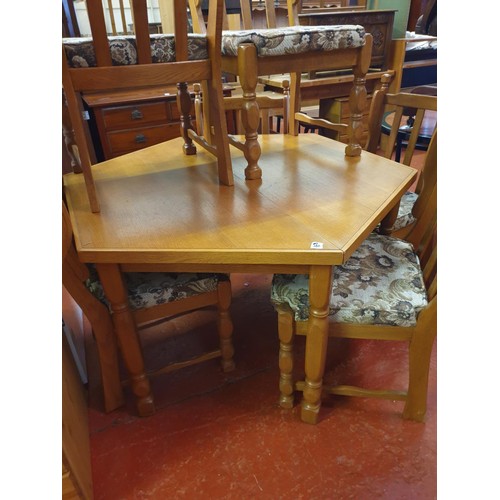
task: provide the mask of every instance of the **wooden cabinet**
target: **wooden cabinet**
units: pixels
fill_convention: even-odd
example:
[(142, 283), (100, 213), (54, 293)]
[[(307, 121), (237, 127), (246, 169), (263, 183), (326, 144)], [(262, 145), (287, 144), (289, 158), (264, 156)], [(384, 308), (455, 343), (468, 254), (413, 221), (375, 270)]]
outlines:
[[(99, 161), (106, 160), (169, 140), (181, 136), (180, 127), (180, 115), (176, 101), (177, 91), (176, 87), (162, 87), (130, 91), (122, 91), (88, 94), (84, 97), (85, 103), (89, 109), (91, 122), (90, 127), (94, 132), (93, 136), (94, 144)], [(195, 125), (194, 116), (194, 103), (191, 109), (192, 124)], [(224, 95), (231, 95), (231, 88), (224, 88)], [(191, 95), (194, 100), (194, 92)]]
[[(85, 95), (85, 101), (91, 112), (91, 118), (94, 122), (104, 161), (109, 159), (172, 139), (180, 136), (180, 116), (176, 101), (176, 89), (162, 87), (138, 91), (125, 91), (110, 93), (110, 92)], [(194, 118), (194, 106), (190, 112)]]
[(371, 63), (371, 67), (387, 69), (387, 66), (393, 30), (394, 17), (396, 11), (392, 9), (384, 9), (382, 10), (360, 10), (348, 12), (344, 11), (336, 12), (319, 12), (315, 13), (311, 12), (299, 14), (299, 20), (301, 25), (311, 26), (322, 25), (360, 25), (364, 27), (367, 33), (371, 33), (373, 37), (373, 43)]
[[(350, 111), (349, 106), (349, 97), (340, 97), (342, 98), (324, 99), (320, 100), (320, 117), (328, 120), (334, 123), (341, 123), (348, 124), (349, 122)], [(372, 95), (367, 95), (366, 104), (363, 114), (362, 122), (363, 126), (362, 144), (363, 146), (367, 138), (367, 130), (368, 118)], [(348, 136), (345, 134), (333, 131), (325, 130), (323, 134), (344, 143), (348, 144)]]

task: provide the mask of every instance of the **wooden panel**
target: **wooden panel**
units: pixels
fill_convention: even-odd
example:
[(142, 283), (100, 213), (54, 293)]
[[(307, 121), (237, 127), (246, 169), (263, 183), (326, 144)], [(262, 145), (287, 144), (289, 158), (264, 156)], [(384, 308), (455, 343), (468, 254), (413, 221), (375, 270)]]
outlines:
[(63, 333), (62, 344), (62, 438), (63, 468), (62, 472), (63, 498), (76, 498), (93, 499), (90, 455), (90, 448), (88, 422), (88, 411), (82, 383), (77, 372), (67, 340)]

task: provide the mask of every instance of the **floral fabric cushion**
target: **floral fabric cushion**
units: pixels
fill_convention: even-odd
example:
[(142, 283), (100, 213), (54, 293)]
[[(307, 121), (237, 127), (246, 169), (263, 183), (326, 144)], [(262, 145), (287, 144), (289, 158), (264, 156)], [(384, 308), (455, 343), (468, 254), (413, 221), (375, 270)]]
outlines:
[[(125, 283), (127, 287), (130, 306), (134, 310), (151, 307), (168, 302), (172, 302), (189, 297), (216, 290), (218, 281), (230, 279), (225, 275), (194, 273), (161, 273), (150, 272), (146, 273), (124, 273)], [(102, 302), (109, 306), (95, 268), (90, 265), (90, 276), (86, 283), (87, 288)]]
[(398, 212), (397, 218), (394, 224), (394, 230), (396, 230), (407, 226), (411, 224), (416, 220), (412, 213), (413, 207), (418, 197), (418, 194), (408, 191), (402, 196)]
[(235, 31), (223, 31), (222, 38), (222, 55), (229, 56), (237, 56), (238, 46), (244, 43), (253, 43), (256, 47), (258, 56), (277, 56), (315, 51), (331, 51), (339, 49), (362, 47), (365, 43), (365, 29), (359, 25), (331, 25), (329, 26), (299, 26), (270, 29), (259, 29)]
[[(83, 67), (93, 67), (97, 66), (93, 42), (91, 37), (83, 38), (63, 38), (63, 44), (70, 67), (76, 68)], [(110, 36), (108, 37), (113, 65), (132, 65), (137, 64), (137, 54), (136, 41), (134, 36), (129, 35), (127, 36)], [(170, 34), (150, 34), (152, 63), (163, 63), (175, 61), (175, 36)], [(208, 59), (207, 43), (206, 36), (202, 34), (196, 34), (188, 33), (188, 60), (199, 60)]]
[[(414, 326), (419, 312), (428, 304), (427, 295), (418, 258), (409, 242), (402, 240), (372, 233), (344, 265), (334, 267), (333, 285), (330, 301), (330, 315), (333, 322), (346, 323), (375, 324), (406, 326)], [(272, 302), (276, 304), (286, 303), (293, 309), (296, 321), (304, 321), (308, 319), (309, 311), (309, 275), (290, 275), (276, 274), (273, 279), (271, 295)]]

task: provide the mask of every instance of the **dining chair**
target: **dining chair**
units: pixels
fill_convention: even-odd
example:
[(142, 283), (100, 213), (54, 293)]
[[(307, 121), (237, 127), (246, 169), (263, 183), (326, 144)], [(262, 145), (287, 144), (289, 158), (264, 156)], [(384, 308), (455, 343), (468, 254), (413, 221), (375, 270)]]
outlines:
[[(289, 97), (289, 81), (285, 78), (282, 83), (283, 93), (268, 91), (264, 91), (257, 94), (257, 102), (259, 106), (260, 118), (258, 129), (260, 133), (264, 134), (275, 133), (287, 133), (288, 129)], [(230, 141), (236, 142), (237, 147), (240, 143), (233, 136), (243, 134), (243, 127), (241, 117), (241, 110), (244, 99), (242, 95), (236, 89), (231, 96), (225, 96), (223, 101), (226, 118), (230, 112), (232, 117), (231, 126), (228, 120), (228, 131), (231, 127), (235, 132), (229, 135)], [(194, 98), (196, 132), (200, 137), (204, 136), (204, 128), (210, 126), (206, 119), (203, 109), (203, 102), (201, 85), (197, 82), (193, 87), (195, 97)]]
[[(382, 233), (404, 238), (412, 228), (424, 206), (428, 197), (432, 191), (437, 174), (437, 158), (429, 152), (430, 148), (429, 143), (435, 140), (437, 132), (437, 97), (434, 89), (425, 88), (412, 91), (393, 94), (388, 93), (388, 84), (391, 75), (382, 75), (382, 86), (373, 94), (368, 121), (368, 137), (365, 149), (370, 152), (380, 154), (388, 158), (392, 158), (400, 143), (405, 142), (405, 151), (402, 163), (410, 167), (415, 157), (414, 153), (418, 149), (426, 150), (422, 168), (414, 191), (407, 191), (401, 199), (398, 211), (393, 210), (382, 223), (378, 230)], [(385, 135), (381, 132), (385, 127)]]
[[(366, 99), (365, 77), (368, 70), (371, 57), (372, 35), (366, 33), (363, 27), (358, 25), (324, 26), (293, 26), (277, 28), (273, 0), (265, 0), (268, 29), (255, 29), (251, 27), (251, 16), (250, 3), (240, 2), (244, 30), (223, 30), (221, 46), (221, 65), (223, 72), (236, 76), (243, 90), (242, 120), (245, 133), (244, 143), (235, 139), (230, 139), (232, 145), (243, 151), (247, 164), (244, 177), (249, 180), (262, 178), (262, 170), (258, 163), (261, 152), (257, 130), (260, 117), (256, 91), (259, 76), (284, 73), (290, 73), (289, 134), (298, 135), (299, 129), (299, 117), (310, 121), (306, 114), (300, 114), (300, 89), (301, 73), (314, 70), (352, 69), (354, 76), (353, 87), (350, 94), (350, 123), (348, 127), (349, 142), (344, 150), (347, 156), (357, 156), (361, 154), (362, 114)], [(194, 30), (202, 34), (205, 27), (200, 0), (189, 0)]]
[[(92, 212), (100, 212), (100, 207), (91, 167), (96, 161), (90, 133), (84, 115), (83, 98), (85, 94), (99, 91), (141, 89), (163, 85), (177, 85), (177, 103), (181, 117), (181, 133), (184, 140), (183, 150), (186, 155), (196, 154), (196, 148), (187, 131), (193, 128), (190, 115), (191, 101), (187, 84), (202, 81), (206, 83), (206, 113), (211, 116), (212, 122), (209, 151), (216, 156), (220, 184), (234, 185), (225, 118), (221, 115), (223, 94), (221, 83), (222, 76), (220, 62), (223, 0), (210, 0), (208, 29), (204, 35), (188, 33), (187, 0), (174, 0), (172, 12), (175, 34), (149, 34), (147, 0), (133, 0), (132, 5), (134, 35), (108, 36), (102, 0), (87, 0), (86, 4), (92, 37), (78, 38), (62, 38), (62, 80), (69, 113), (74, 131), (90, 205)], [(119, 162), (120, 158), (114, 158), (110, 162)]]
[[(128, 296), (133, 316), (139, 331), (158, 323), (208, 307), (217, 308), (217, 326), (219, 341), (219, 347), (191, 358), (178, 361), (153, 370), (146, 371), (148, 378), (173, 371), (212, 359), (221, 358), (222, 371), (227, 372), (234, 370), (232, 335), (233, 325), (229, 310), (231, 302), (231, 284), (228, 275), (221, 274), (170, 273), (156, 272), (145, 273), (124, 273), (123, 278), (128, 290)], [(67, 209), (63, 201), (63, 284), (83, 311), (91, 325), (96, 342), (101, 371), (105, 411), (112, 411), (124, 403), (122, 383), (119, 378), (118, 347), (129, 374), (136, 373), (138, 366), (143, 372), (144, 362), (140, 338), (125, 338), (118, 329), (114, 330), (108, 302), (96, 272), (93, 266), (86, 266), (79, 261), (72, 235), (71, 220)], [(149, 378), (145, 383), (149, 386)]]
[[(424, 210), (405, 240), (372, 232), (343, 266), (334, 266), (329, 311), (329, 336), (340, 338), (409, 342), (408, 383), (406, 389), (368, 388), (339, 384), (324, 387), (324, 393), (338, 395), (380, 398), (405, 402), (402, 418), (418, 421), (424, 421), (427, 405), (428, 378), (431, 354), (437, 331), (437, 224), (436, 220), (437, 204), (437, 183), (434, 184)], [(295, 335), (306, 336), (306, 363), (314, 363), (314, 370), (323, 373), (325, 361), (314, 358), (317, 354), (313, 339), (308, 342), (307, 333), (309, 313), (309, 280), (307, 275), (293, 275), (275, 274), (272, 281), (271, 300), (278, 315), (280, 383), (280, 405), (284, 408), (292, 408), (294, 400), (294, 391), (303, 391), (303, 408), (307, 406), (308, 381), (295, 381), (293, 344)], [(431, 154), (436, 155), (436, 139), (430, 145)], [(381, 370), (386, 366), (381, 358)]]

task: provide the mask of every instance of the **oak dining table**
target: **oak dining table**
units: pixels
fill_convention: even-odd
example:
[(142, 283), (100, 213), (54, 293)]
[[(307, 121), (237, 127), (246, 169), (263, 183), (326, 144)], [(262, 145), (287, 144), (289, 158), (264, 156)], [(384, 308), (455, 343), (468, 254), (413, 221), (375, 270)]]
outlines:
[(261, 180), (244, 180), (245, 157), (237, 150), (232, 150), (235, 186), (219, 185), (215, 160), (209, 153), (200, 150), (193, 156), (183, 155), (181, 138), (147, 148), (148, 163), (143, 161), (145, 153), (141, 150), (92, 167), (101, 206), (101, 213), (92, 213), (89, 208), (83, 176), (71, 173), (64, 176), (64, 189), (79, 258), (82, 262), (95, 264), (111, 309), (116, 334), (119, 340), (139, 415), (145, 416), (154, 413), (154, 400), (142, 360), (136, 328), (128, 303), (121, 272), (137, 271), (310, 274), (310, 316), (306, 340), (305, 383), (300, 415), (304, 422), (316, 423), (320, 409), (328, 330), (328, 315), (333, 266), (344, 263), (374, 228), (397, 207), (400, 197), (413, 183), (418, 173), (415, 169), (364, 151), (357, 157), (344, 156), (345, 144), (314, 134), (286, 135), (272, 134), (259, 137), (263, 154), (259, 161), (263, 174)]

